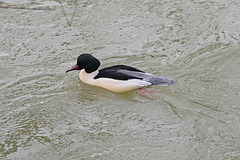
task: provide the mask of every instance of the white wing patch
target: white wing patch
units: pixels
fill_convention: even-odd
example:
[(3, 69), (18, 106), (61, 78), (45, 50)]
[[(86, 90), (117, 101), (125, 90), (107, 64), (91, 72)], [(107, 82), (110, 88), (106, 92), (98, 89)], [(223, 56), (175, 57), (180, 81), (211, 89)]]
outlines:
[(138, 79), (132, 79), (125, 82), (127, 82), (133, 84), (140, 85), (138, 86), (143, 87), (151, 85), (151, 83)]

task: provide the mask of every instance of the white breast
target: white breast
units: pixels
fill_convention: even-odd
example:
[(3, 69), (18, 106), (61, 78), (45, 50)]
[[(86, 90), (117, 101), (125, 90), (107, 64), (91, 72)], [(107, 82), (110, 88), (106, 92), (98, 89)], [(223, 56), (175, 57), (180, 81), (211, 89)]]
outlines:
[(98, 71), (93, 72), (89, 74), (90, 73), (86, 73), (84, 69), (79, 73), (79, 78), (80, 78), (82, 82), (92, 85), (104, 88), (114, 92), (120, 93), (130, 91), (139, 88), (144, 87), (150, 85), (151, 85), (151, 83), (137, 79), (125, 80), (116, 80), (108, 78), (102, 78), (94, 79), (94, 78), (98, 73)]

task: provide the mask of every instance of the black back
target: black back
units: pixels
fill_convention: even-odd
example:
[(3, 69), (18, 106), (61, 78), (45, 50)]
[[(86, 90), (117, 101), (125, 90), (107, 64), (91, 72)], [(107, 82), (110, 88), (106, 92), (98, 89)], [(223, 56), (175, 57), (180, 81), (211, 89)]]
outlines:
[(144, 72), (133, 67), (122, 65), (116, 65), (114, 66), (109, 67), (101, 69), (100, 69), (98, 74), (94, 77), (94, 79), (103, 78), (110, 78), (118, 80), (122, 80), (137, 79), (143, 79), (138, 77), (137, 77), (129, 75), (127, 75), (125, 74), (117, 71), (121, 70), (125, 70), (139, 72), (145, 73)]

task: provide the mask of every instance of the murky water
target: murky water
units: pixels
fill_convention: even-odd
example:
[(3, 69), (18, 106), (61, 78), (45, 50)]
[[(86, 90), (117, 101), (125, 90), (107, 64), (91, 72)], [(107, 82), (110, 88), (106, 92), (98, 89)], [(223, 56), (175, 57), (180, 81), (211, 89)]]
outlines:
[[(32, 10), (0, 8), (0, 47), (0, 85), (1, 100), (0, 115), (0, 159), (145, 159), (231, 159), (235, 160), (240, 159), (240, 36), (240, 0), (183, 0), (179, 1), (171, 0), (126, 0), (116, 1), (90, 0), (78, 1), (77, 9), (72, 25), (68, 26), (57, 1), (7, 0), (1, 0), (0, 5), (31, 8), (48, 7), (56, 10)], [(76, 57), (82, 53), (90, 53), (99, 58), (102, 63), (102, 67), (118, 64), (126, 64), (156, 75), (171, 77), (177, 81), (176, 86), (166, 87), (148, 87), (156, 94), (140, 95), (135, 91), (122, 94), (117, 94), (84, 84), (78, 79), (78, 72), (66, 73), (64, 72), (76, 63)], [(63, 6), (70, 20), (74, 9), (74, 1), (64, 1)]]

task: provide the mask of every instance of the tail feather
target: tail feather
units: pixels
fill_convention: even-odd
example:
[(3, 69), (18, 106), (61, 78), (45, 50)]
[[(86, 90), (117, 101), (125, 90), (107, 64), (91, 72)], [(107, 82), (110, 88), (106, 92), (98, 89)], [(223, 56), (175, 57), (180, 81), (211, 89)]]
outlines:
[(173, 79), (166, 77), (157, 77), (153, 76), (147, 81), (149, 82), (153, 85), (160, 86), (168, 86), (176, 84), (176, 83)]
[(138, 78), (142, 79), (144, 81), (151, 83), (151, 85), (161, 86), (165, 86), (174, 85), (176, 83), (173, 79), (166, 77), (158, 77), (148, 73), (142, 72), (137, 72), (126, 70), (119, 70), (118, 72), (122, 73), (123, 74)]

